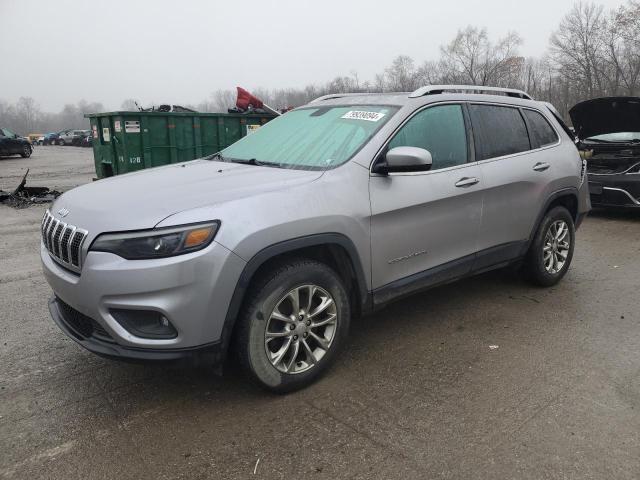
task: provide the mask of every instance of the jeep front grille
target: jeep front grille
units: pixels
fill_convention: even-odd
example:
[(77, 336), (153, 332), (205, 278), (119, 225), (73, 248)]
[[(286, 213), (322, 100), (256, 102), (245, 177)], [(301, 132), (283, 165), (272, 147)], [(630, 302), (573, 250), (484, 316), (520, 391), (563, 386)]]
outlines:
[(69, 269), (79, 273), (82, 266), (82, 253), (81, 249), (88, 232), (72, 225), (69, 225), (57, 219), (47, 210), (44, 215), (41, 226), (42, 236), (42, 241), (50, 255), (58, 262)]

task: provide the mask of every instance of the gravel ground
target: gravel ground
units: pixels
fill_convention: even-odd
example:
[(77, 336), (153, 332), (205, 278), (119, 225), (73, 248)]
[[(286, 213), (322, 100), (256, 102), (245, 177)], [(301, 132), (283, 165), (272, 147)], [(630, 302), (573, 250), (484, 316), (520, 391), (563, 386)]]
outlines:
[[(233, 367), (217, 378), (209, 369), (126, 364), (105, 360), (85, 352), (56, 328), (50, 319), (45, 305), (51, 292), (40, 273), (38, 228), (44, 205), (17, 211), (0, 205), (0, 478), (98, 479), (251, 478), (261, 478), (580, 479), (639, 479), (640, 469), (640, 214), (596, 212), (580, 228), (573, 266), (562, 283), (551, 289), (534, 289), (507, 271), (493, 272), (413, 296), (353, 325), (351, 338), (343, 355), (324, 379), (306, 390), (285, 396), (272, 396), (249, 386)], [(32, 184), (64, 189), (92, 179), (91, 150), (70, 147), (40, 147), (31, 159), (0, 159), (0, 189), (15, 185), (25, 167), (32, 168)]]
[(30, 169), (27, 186), (44, 186), (61, 191), (89, 182), (96, 176), (93, 158), (92, 149), (87, 148), (64, 146), (35, 146), (32, 156), (26, 159), (19, 156), (5, 157), (0, 157), (0, 190), (11, 191), (19, 184), (27, 169)]

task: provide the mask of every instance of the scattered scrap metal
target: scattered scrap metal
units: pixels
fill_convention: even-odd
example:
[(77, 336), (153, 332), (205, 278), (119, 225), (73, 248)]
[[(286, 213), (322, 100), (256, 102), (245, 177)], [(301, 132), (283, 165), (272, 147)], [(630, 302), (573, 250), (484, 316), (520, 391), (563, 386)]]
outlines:
[(20, 183), (14, 191), (10, 193), (0, 190), (0, 203), (17, 208), (26, 208), (33, 204), (49, 203), (56, 199), (62, 192), (51, 190), (47, 187), (26, 187), (27, 176), (30, 173), (28, 168)]

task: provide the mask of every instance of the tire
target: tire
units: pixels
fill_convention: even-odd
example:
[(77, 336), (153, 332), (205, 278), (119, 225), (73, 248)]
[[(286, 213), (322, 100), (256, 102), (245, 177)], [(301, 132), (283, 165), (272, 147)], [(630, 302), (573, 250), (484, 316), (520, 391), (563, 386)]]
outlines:
[(30, 157), (32, 153), (32, 149), (30, 145), (24, 145), (23, 148), (22, 152), (20, 154), (22, 158), (26, 158)]
[[(305, 387), (320, 377), (334, 361), (348, 334), (350, 319), (350, 308), (349, 297), (341, 279), (333, 270), (323, 263), (306, 259), (289, 260), (266, 271), (253, 282), (245, 298), (245, 304), (240, 314), (234, 336), (235, 354), (249, 378), (263, 388), (276, 393), (285, 393)], [(294, 316), (294, 301), (296, 293), (300, 307)], [(312, 296), (311, 308), (306, 312), (310, 293)], [(267, 340), (267, 331), (274, 337)]]
[(564, 276), (568, 270), (572, 259), (575, 245), (575, 230), (573, 218), (565, 207), (557, 206), (546, 213), (537, 230), (525, 259), (524, 270), (532, 284), (544, 287), (552, 286), (558, 283)]
[(63, 139), (59, 139), (57, 142), (58, 145), (61, 146), (65, 146), (65, 141)]

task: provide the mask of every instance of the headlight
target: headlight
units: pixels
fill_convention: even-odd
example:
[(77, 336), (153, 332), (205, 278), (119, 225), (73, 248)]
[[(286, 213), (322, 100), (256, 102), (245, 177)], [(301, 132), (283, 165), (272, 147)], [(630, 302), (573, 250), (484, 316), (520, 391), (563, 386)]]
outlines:
[(90, 251), (100, 251), (113, 253), (129, 260), (161, 258), (184, 254), (202, 249), (211, 243), (220, 225), (219, 221), (151, 230), (122, 233), (104, 234), (99, 236), (90, 247)]

